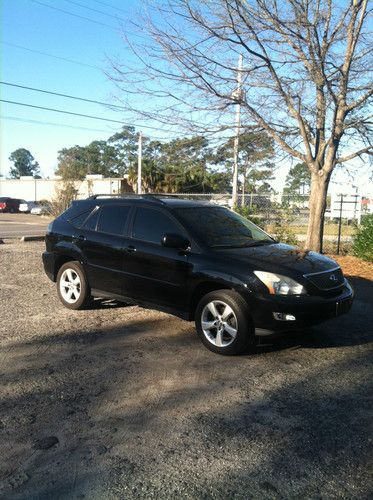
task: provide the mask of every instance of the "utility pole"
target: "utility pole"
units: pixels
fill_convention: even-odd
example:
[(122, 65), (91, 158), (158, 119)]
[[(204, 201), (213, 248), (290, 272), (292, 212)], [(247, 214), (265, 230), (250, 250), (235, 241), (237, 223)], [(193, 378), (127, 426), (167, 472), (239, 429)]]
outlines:
[(138, 140), (138, 161), (137, 180), (137, 194), (142, 194), (142, 133), (140, 130)]
[(234, 158), (233, 171), (232, 203), (233, 208), (237, 206), (238, 200), (238, 161), (239, 145), (240, 123), (241, 106), (242, 94), (242, 75), (243, 57), (240, 53), (238, 62), (237, 79), (237, 87), (231, 96), (236, 97), (237, 101), (235, 115), (235, 133), (233, 153)]

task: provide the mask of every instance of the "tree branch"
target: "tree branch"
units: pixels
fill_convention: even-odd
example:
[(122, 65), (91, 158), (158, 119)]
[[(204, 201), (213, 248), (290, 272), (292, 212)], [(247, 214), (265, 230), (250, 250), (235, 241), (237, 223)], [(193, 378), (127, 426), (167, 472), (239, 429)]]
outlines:
[(349, 155), (343, 157), (337, 158), (336, 163), (341, 163), (346, 162), (356, 157), (360, 157), (364, 154), (373, 155), (373, 146), (368, 146), (368, 147), (361, 149), (358, 151)]

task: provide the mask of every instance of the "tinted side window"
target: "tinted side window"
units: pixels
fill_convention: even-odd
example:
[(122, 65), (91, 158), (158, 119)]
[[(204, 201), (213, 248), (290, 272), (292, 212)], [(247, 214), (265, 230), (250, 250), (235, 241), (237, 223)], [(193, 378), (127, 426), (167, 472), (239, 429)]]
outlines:
[(95, 210), (89, 217), (84, 224), (84, 228), (92, 231), (96, 230), (97, 223), (100, 211), (101, 210)]
[(161, 244), (161, 238), (167, 233), (185, 234), (184, 233), (181, 228), (169, 216), (158, 210), (154, 210), (149, 208), (143, 208), (141, 207), (137, 209), (133, 227), (133, 232), (132, 236), (135, 238), (154, 243)]
[(124, 234), (125, 225), (130, 211), (130, 206), (116, 205), (109, 205), (101, 208), (97, 227), (97, 231), (113, 234), (120, 235)]
[(74, 226), (80, 228), (84, 222), (87, 218), (91, 210), (88, 210), (84, 211), (74, 217), (73, 217), (68, 221)]

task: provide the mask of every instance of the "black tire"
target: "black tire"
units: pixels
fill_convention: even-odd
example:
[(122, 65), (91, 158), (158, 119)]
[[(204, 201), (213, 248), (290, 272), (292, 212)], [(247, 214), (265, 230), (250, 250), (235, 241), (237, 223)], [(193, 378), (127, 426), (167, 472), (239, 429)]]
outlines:
[[(239, 294), (231, 290), (218, 290), (206, 294), (200, 301), (196, 309), (195, 318), (196, 330), (203, 344), (210, 350), (216, 353), (224, 355), (235, 355), (247, 352), (255, 346), (255, 331), (253, 322), (247, 304)], [(214, 303), (215, 310), (224, 314), (225, 306), (229, 306), (233, 313), (228, 316), (228, 321), (213, 327), (205, 333), (202, 327), (202, 321), (205, 325), (215, 323), (224, 320), (223, 315), (219, 314), (220, 320), (213, 321), (214, 316), (206, 305)], [(236, 329), (236, 335), (233, 337), (224, 329), (229, 327), (231, 332)], [(221, 328), (221, 332), (218, 342), (218, 329)], [(207, 315), (212, 315), (209, 319)], [(213, 342), (219, 343), (217, 345)]]
[[(57, 277), (57, 292), (60, 300), (65, 307), (75, 310), (84, 309), (88, 307), (91, 303), (92, 299), (88, 282), (81, 264), (77, 261), (69, 261), (60, 267)], [(77, 291), (72, 294), (70, 303), (67, 298), (68, 288), (64, 287), (61, 282), (62, 278), (65, 283), (66, 275), (70, 273), (64, 273), (69, 270), (70, 270), (73, 277), (78, 276), (79, 286), (75, 285)]]

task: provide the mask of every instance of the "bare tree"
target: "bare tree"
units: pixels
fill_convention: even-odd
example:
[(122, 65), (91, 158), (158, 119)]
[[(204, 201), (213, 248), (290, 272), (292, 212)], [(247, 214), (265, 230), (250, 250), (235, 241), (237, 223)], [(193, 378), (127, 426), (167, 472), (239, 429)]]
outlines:
[[(239, 98), (242, 105), (242, 127), (265, 130), (284, 153), (307, 164), (311, 172), (310, 215), (305, 248), (320, 250), (322, 246), (323, 224), (327, 192), (331, 175), (336, 166), (357, 158), (366, 161), (373, 152), (370, 135), (372, 123), (368, 100), (372, 97), (372, 47), (368, 27), (368, 0), (337, 1), (329, 0), (171, 0), (147, 5), (147, 18), (140, 24), (146, 42), (129, 43), (139, 63), (134, 69), (113, 63), (114, 72), (111, 76), (127, 95), (127, 105), (144, 116), (166, 124), (188, 124), (194, 133), (223, 131), (230, 128), (230, 113)], [(246, 65), (243, 70), (244, 93), (235, 93), (237, 53), (243, 53)], [(134, 105), (130, 95), (140, 93), (145, 98), (149, 97), (146, 106)]]

